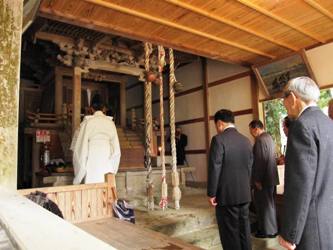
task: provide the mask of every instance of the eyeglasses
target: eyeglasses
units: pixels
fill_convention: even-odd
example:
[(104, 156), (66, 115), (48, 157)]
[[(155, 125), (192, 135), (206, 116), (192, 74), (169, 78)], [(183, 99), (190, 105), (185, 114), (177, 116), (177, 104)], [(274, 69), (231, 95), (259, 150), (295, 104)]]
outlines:
[(292, 91), (288, 90), (289, 91), (285, 91), (283, 94), (283, 98), (286, 99), (287, 98), (291, 95)]

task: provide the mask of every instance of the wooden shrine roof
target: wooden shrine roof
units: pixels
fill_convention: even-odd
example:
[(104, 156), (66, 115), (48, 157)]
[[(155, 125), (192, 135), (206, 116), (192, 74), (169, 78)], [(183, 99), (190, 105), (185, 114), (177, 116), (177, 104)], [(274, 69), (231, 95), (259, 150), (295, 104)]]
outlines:
[(333, 0), (203, 0), (74, 0), (43, 0), (40, 6), (40, 16), (84, 27), (106, 33), (110, 33), (175, 48), (178, 50), (204, 56), (209, 58), (242, 64), (255, 64), (284, 56), (296, 51), (332, 41), (333, 35)]

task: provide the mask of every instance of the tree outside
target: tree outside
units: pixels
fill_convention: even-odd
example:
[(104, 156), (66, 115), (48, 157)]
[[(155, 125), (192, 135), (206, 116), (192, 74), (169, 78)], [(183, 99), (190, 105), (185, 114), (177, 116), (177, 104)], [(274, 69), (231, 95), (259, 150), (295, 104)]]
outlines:
[[(285, 109), (283, 105), (283, 100), (279, 98), (280, 99), (275, 99), (268, 101), (263, 102), (265, 115), (265, 123), (266, 131), (271, 134), (276, 144), (277, 153), (280, 154), (286, 143), (286, 138), (282, 131), (282, 121), (287, 114)], [(318, 106), (319, 106), (327, 116), (328, 103), (330, 99), (331, 100), (333, 96), (333, 88), (321, 90), (320, 94), (320, 98), (318, 102)]]

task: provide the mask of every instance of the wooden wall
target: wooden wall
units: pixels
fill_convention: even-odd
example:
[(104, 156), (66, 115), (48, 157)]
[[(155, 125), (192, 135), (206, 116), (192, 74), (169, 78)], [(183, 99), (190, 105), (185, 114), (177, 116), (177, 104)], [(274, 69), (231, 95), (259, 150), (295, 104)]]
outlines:
[[(216, 111), (222, 108), (230, 109), (237, 112), (236, 125), (242, 133), (249, 135), (247, 126), (253, 117), (252, 112), (251, 85), (249, 69), (239, 66), (211, 60), (207, 60), (207, 73), (204, 74), (203, 60), (199, 60), (180, 68), (176, 72), (177, 80), (185, 86), (181, 92), (176, 94), (176, 124), (181, 126), (183, 131), (188, 137), (188, 145), (186, 148), (188, 163), (196, 169), (192, 180), (190, 175), (189, 180), (205, 185), (207, 177), (207, 156), (205, 120), (204, 90), (203, 85), (207, 80), (208, 88), (208, 100), (207, 107), (209, 111), (210, 120), (208, 129), (210, 137), (216, 134), (212, 117)], [(137, 117), (142, 117), (143, 111), (143, 86), (133, 81), (127, 84), (127, 95), (128, 119), (130, 116), (130, 110), (133, 106), (136, 111)], [(158, 88), (153, 85), (153, 117), (159, 117)], [(168, 95), (167, 84), (165, 84), (165, 119), (167, 124), (169, 119), (168, 110)]]

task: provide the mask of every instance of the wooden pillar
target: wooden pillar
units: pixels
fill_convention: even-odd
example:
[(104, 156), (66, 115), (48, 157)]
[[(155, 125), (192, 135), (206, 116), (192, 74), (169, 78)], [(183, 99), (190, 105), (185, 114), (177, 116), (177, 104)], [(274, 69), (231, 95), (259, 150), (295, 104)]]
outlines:
[(63, 103), (63, 76), (61, 71), (57, 66), (55, 69), (55, 114), (58, 115), (62, 115), (63, 109), (62, 107)]
[(253, 119), (259, 119), (259, 90), (257, 80), (254, 74), (251, 74), (250, 77), (251, 83), (251, 87), (252, 103), (253, 115)]
[(78, 67), (74, 67), (73, 81), (72, 108), (72, 131), (73, 135), (75, 131), (79, 126), (80, 124), (81, 104), (81, 69)]
[(36, 174), (39, 170), (40, 172), (40, 158), (41, 154), (40, 151), (41, 143), (37, 143), (36, 141), (36, 137), (33, 133), (32, 135), (33, 136), (32, 143), (32, 160), (31, 158), (32, 166), (32, 187), (37, 187), (37, 178)]
[(203, 80), (202, 78), (203, 94), (203, 98), (204, 116), (205, 136), (205, 145), (207, 161), (208, 162), (209, 149), (210, 145), (210, 121), (209, 98), (208, 80), (207, 67), (207, 62), (206, 58), (201, 58), (202, 66), (202, 72)]
[(120, 85), (120, 123), (121, 127), (125, 128), (126, 126), (126, 82), (121, 82)]
[(0, 185), (12, 189), (17, 189), (17, 155), (18, 133), (18, 114), (19, 92), (20, 55), (21, 47), (22, 18), (23, 8), (23, 0), (0, 0), (0, 21), (1, 25), (0, 34), (1, 39), (0, 48)]

